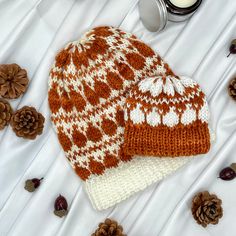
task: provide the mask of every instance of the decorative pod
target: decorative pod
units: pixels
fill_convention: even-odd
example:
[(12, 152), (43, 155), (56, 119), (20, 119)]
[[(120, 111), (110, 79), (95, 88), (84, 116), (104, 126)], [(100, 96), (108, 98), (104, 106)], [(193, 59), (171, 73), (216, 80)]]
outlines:
[(235, 78), (231, 80), (228, 86), (228, 91), (230, 96), (235, 100), (236, 100), (236, 78)]
[(21, 68), (19, 65), (15, 64), (4, 64), (0, 65), (0, 96), (4, 98), (10, 99), (14, 99), (17, 98), (25, 92), (28, 86), (29, 81), (26, 70)]
[(45, 119), (41, 113), (37, 112), (35, 108), (33, 107), (25, 106), (15, 112), (11, 119), (10, 125), (12, 126), (13, 130), (19, 138), (20, 137), (27, 139), (35, 139), (37, 135), (43, 134), (42, 133), (44, 127), (44, 123)]
[(231, 54), (236, 54), (236, 39), (234, 39), (231, 43), (230, 45), (228, 57), (227, 55), (228, 58)]
[(54, 205), (55, 211), (54, 209), (54, 214), (59, 217), (63, 217), (63, 216), (67, 215), (68, 211), (68, 205), (66, 200), (64, 196), (60, 195), (56, 198)]
[(192, 200), (192, 206), (191, 211), (192, 209), (192, 214), (197, 223), (204, 227), (205, 227), (209, 224), (213, 224), (214, 225), (218, 224), (219, 220), (223, 215), (223, 210), (221, 206), (222, 202), (215, 194), (211, 194), (207, 191), (203, 191), (205, 192), (201, 192), (194, 196)]
[(36, 178), (32, 178), (34, 179), (30, 179), (26, 180), (25, 185), (25, 187), (24, 187), (27, 191), (32, 192), (33, 192), (40, 186), (41, 182), (43, 179), (43, 178), (40, 179)]
[(236, 177), (236, 173), (235, 173), (234, 169), (231, 168), (231, 167), (227, 167), (225, 168), (220, 171), (219, 178), (223, 180), (228, 181), (232, 180)]
[(6, 125), (10, 124), (9, 123), (13, 112), (11, 107), (8, 101), (4, 100), (5, 99), (0, 99), (0, 130), (4, 129)]
[(115, 221), (108, 218), (109, 219), (106, 219), (104, 223), (101, 223), (99, 224), (97, 230), (90, 236), (128, 236), (125, 234), (123, 234), (123, 229), (121, 225), (120, 225)]

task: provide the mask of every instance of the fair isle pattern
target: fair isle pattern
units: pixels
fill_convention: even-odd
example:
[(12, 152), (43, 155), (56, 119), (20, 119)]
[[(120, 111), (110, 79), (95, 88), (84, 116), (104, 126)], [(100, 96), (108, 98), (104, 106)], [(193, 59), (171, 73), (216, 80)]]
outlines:
[(99, 175), (103, 174), (106, 168), (117, 167), (120, 161), (129, 161), (131, 157), (123, 154), (122, 148), (124, 131), (123, 108), (125, 100), (125, 94), (131, 86), (143, 77), (164, 74), (168, 70), (168, 66), (149, 47), (140, 41), (133, 35), (111, 27), (100, 27), (92, 30), (83, 36), (81, 40), (70, 43), (57, 55), (55, 63), (50, 72), (49, 89), (49, 103), (52, 113), (52, 120), (57, 130), (59, 140), (65, 152), (68, 159), (79, 176), (84, 180), (88, 179), (91, 174), (95, 174)]
[[(184, 125), (190, 124), (198, 120), (204, 122), (208, 123), (210, 115), (206, 99), (198, 84), (190, 78), (184, 77), (176, 78), (172, 76), (167, 76), (165, 81), (159, 76), (157, 77), (151, 77), (141, 81), (138, 86), (138, 91), (131, 92), (130, 97), (132, 98), (128, 100), (127, 107), (130, 108), (130, 118), (134, 124), (141, 124), (146, 121), (149, 125), (154, 127), (162, 124), (169, 127), (173, 127), (180, 123)], [(141, 103), (137, 102), (135, 104), (135, 108), (131, 108), (130, 102), (134, 97), (140, 99)], [(147, 104), (151, 104), (152, 108), (150, 111), (146, 111)], [(158, 99), (158, 96), (163, 93), (168, 96)], [(198, 97), (202, 100), (194, 99)], [(143, 94), (139, 95), (140, 90)], [(168, 105), (164, 108), (163, 104)], [(178, 94), (182, 96), (174, 96)], [(150, 95), (147, 93), (148, 91)]]
[(141, 81), (131, 90), (126, 102), (125, 115), (126, 126), (125, 131), (125, 153), (131, 155), (174, 156), (186, 156), (206, 153), (210, 147), (210, 136), (208, 128), (209, 116), (210, 116), (207, 102), (204, 94), (198, 84), (193, 80), (187, 77), (179, 77), (172, 75), (167, 76), (156, 76), (147, 78)]
[(112, 27), (98, 27), (87, 32), (80, 40), (69, 43), (57, 56), (50, 72), (49, 83), (49, 105), (52, 113), (51, 118), (66, 156), (75, 171), (85, 183), (85, 187), (94, 207), (100, 210), (110, 207), (148, 186), (165, 175), (174, 171), (185, 163), (184, 159), (177, 162), (169, 161), (161, 162), (157, 159), (152, 161), (145, 161), (141, 158), (133, 158), (123, 152), (124, 134), (124, 106), (126, 97), (132, 86), (145, 77), (162, 76), (172, 76), (172, 72), (166, 63), (148, 46), (139, 40), (133, 35)]

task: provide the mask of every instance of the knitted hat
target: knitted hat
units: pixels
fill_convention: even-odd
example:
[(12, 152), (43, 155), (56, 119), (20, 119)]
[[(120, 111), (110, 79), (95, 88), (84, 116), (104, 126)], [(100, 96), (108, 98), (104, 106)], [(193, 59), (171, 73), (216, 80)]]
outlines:
[(210, 146), (210, 135), (208, 127), (209, 115), (208, 105), (204, 94), (197, 83), (191, 79), (186, 77), (179, 77), (172, 75), (167, 76), (155, 76), (147, 78), (141, 81), (133, 87), (126, 101), (126, 112), (125, 117), (126, 121), (125, 130), (125, 141), (124, 152), (129, 155), (139, 155), (158, 156), (162, 157), (167, 156), (187, 156), (208, 153)]
[(123, 108), (125, 103), (126, 95), (134, 84), (143, 78), (161, 74), (165, 75), (172, 74), (167, 64), (149, 47), (139, 40), (133, 35), (111, 27), (98, 27), (86, 33), (81, 40), (69, 43), (58, 55), (50, 72), (49, 85), (49, 103), (52, 114), (51, 118), (66, 156), (75, 171), (85, 183), (85, 187), (94, 208), (101, 210), (112, 206), (169, 174), (187, 162), (190, 158), (164, 158), (144, 158), (138, 157), (134, 158), (123, 153), (124, 133), (124, 115)]

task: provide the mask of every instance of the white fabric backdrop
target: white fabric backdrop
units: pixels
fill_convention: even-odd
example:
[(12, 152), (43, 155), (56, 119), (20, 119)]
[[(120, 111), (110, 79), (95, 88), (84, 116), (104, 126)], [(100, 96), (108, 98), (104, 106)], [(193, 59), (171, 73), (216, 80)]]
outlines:
[[(23, 236), (77, 235), (88, 236), (95, 230), (98, 223), (108, 216), (120, 222), (129, 236), (209, 236), (236, 235), (236, 226), (235, 222), (236, 210), (236, 180), (229, 182), (224, 182), (217, 178), (218, 172), (224, 167), (236, 161), (235, 147), (236, 143), (236, 103), (227, 95), (227, 87), (229, 80), (236, 75), (236, 56), (226, 57), (231, 39), (236, 38), (236, 0), (217, 1), (211, 0), (205, 0), (202, 6), (190, 21), (182, 23), (169, 23), (167, 27), (163, 32), (158, 34), (148, 32), (141, 24), (136, 0), (18, 0), (0, 0), (0, 63), (11, 63), (15, 62), (27, 69), (30, 79), (30, 85), (26, 94), (21, 98), (10, 102), (15, 109), (28, 105), (35, 106), (46, 118), (44, 133), (34, 141), (29, 141), (17, 138), (9, 127), (0, 133), (0, 235)], [(212, 114), (212, 126), (216, 133), (216, 141), (211, 150), (204, 158), (195, 160), (162, 182), (153, 185), (143, 192), (112, 208), (102, 212), (93, 210), (79, 179), (74, 173), (65, 159), (49, 119), (49, 110), (47, 100), (47, 85), (49, 69), (56, 53), (68, 42), (79, 38), (83, 32), (95, 26), (107, 24), (120, 27), (135, 34), (160, 53), (179, 75), (193, 76), (201, 85), (208, 97)], [(208, 190), (217, 194), (223, 200), (224, 215), (217, 226), (210, 226), (205, 229), (195, 223), (190, 210), (192, 197), (198, 192), (203, 190)], [(53, 215), (53, 203), (59, 193), (67, 197), (70, 209), (69, 213), (63, 220)], [(43, 183), (37, 191), (32, 194), (25, 191), (23, 187), (26, 179), (34, 177), (44, 177)]]

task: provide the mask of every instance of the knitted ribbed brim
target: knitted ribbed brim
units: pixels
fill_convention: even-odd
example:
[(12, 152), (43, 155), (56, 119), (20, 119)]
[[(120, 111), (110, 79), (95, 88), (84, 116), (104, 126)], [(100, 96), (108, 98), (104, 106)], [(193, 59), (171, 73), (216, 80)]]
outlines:
[(100, 210), (108, 208), (130, 197), (134, 194), (146, 188), (150, 185), (160, 180), (173, 173), (178, 169), (190, 161), (194, 159), (194, 157), (160, 158), (156, 158), (140, 156), (136, 156), (130, 161), (126, 163), (122, 163), (115, 169), (109, 169), (102, 175), (92, 175), (85, 183), (85, 187), (89, 197), (92, 203), (94, 208)]
[(135, 127), (131, 125), (126, 125), (124, 152), (130, 155), (135, 155), (156, 156), (163, 157), (188, 156), (207, 153), (210, 147), (209, 136), (208, 124), (200, 124), (200, 125), (196, 123), (186, 127), (175, 127), (174, 129), (165, 127), (149, 127), (145, 126), (141, 127)]

